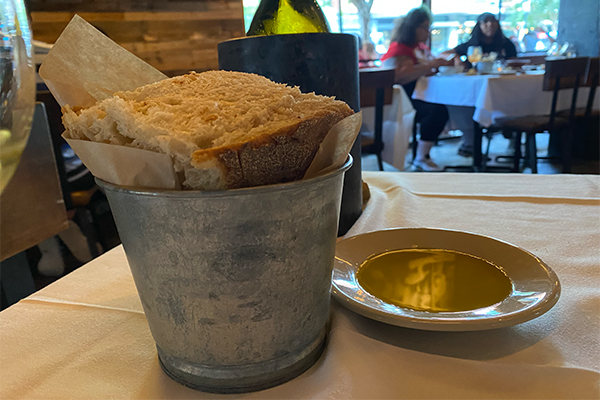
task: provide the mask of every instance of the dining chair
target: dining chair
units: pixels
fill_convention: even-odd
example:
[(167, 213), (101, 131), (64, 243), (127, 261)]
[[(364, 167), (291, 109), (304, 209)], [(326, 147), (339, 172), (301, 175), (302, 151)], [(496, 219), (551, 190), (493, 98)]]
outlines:
[(379, 168), (383, 172), (382, 152), (384, 147), (383, 138), (383, 112), (384, 106), (392, 103), (394, 79), (395, 72), (393, 68), (388, 69), (382, 68), (367, 68), (359, 70), (360, 88), (360, 108), (375, 106), (375, 122), (373, 132), (361, 132), (361, 149), (363, 154), (376, 154)]
[[(581, 84), (581, 87), (590, 87), (586, 107), (576, 108), (573, 118), (576, 120), (595, 118), (600, 117), (600, 110), (594, 110), (593, 106), (595, 98), (596, 89), (599, 85), (600, 67), (600, 57), (589, 58), (585, 79)], [(564, 118), (569, 118), (571, 109), (558, 112), (557, 116)]]
[[(537, 155), (536, 134), (540, 133), (557, 131), (562, 133), (562, 153), (563, 173), (570, 172), (572, 161), (572, 125), (576, 109), (578, 90), (585, 76), (589, 58), (585, 57), (577, 58), (546, 60), (543, 84), (543, 91), (552, 91), (553, 95), (551, 104), (550, 115), (534, 115), (518, 117), (506, 117), (495, 119), (494, 128), (502, 131), (506, 137), (513, 136), (515, 141), (515, 152), (513, 162), (513, 172), (520, 172), (522, 133), (526, 135), (524, 163), (529, 166), (533, 173), (537, 173)], [(568, 115), (564, 117), (557, 116), (557, 105), (559, 94), (562, 89), (573, 89), (571, 104)]]
[[(594, 102), (596, 98), (596, 90), (599, 84), (600, 66), (599, 57), (590, 58), (586, 74), (586, 79), (582, 82), (581, 86), (589, 89), (587, 96), (587, 102), (585, 106), (576, 108), (573, 123), (574, 130), (577, 134), (573, 141), (573, 154), (581, 158), (598, 160), (600, 157), (600, 110), (594, 108)], [(557, 113), (558, 117), (568, 118), (571, 109), (567, 109)]]

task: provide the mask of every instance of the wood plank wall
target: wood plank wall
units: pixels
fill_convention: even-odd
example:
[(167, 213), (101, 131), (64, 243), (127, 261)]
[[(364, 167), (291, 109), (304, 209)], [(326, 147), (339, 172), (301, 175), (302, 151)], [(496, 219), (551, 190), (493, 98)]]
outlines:
[(146, 61), (169, 76), (173, 76), (191, 71), (204, 71), (218, 68), (217, 43), (227, 39), (244, 36), (243, 9), (241, 0), (71, 0), (29, 0), (27, 4), (31, 17), (34, 39), (53, 44), (72, 17), (76, 13), (101, 30), (117, 43)]

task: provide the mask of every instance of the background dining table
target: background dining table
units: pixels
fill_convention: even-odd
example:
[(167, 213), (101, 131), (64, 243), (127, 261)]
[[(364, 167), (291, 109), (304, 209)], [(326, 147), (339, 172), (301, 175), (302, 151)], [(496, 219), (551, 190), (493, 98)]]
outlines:
[[(482, 135), (481, 128), (490, 128), (498, 117), (518, 117), (534, 115), (549, 115), (553, 95), (551, 91), (543, 91), (544, 70), (533, 70), (524, 73), (506, 74), (501, 75), (485, 74), (469, 75), (465, 73), (446, 75), (436, 75), (429, 77), (423, 77), (418, 80), (412, 98), (448, 106), (450, 117), (462, 131), (469, 129), (473, 131), (473, 167), (475, 171), (482, 171), (482, 157), (481, 153)], [(557, 111), (565, 110), (570, 108), (572, 97), (572, 89), (560, 90), (557, 105)], [(577, 107), (586, 107), (590, 88), (580, 88), (577, 98)], [(593, 108), (600, 108), (600, 97), (596, 95)], [(466, 123), (472, 119), (473, 123)]]
[[(552, 91), (542, 91), (544, 72), (535, 70), (531, 72), (507, 75), (468, 75), (464, 73), (444, 76), (438, 75), (419, 79), (413, 94), (413, 98), (429, 102), (453, 106), (474, 107), (475, 111), (472, 119), (484, 128), (490, 127), (498, 117), (517, 117), (531, 115), (548, 115), (550, 111), (552, 98)], [(568, 89), (560, 92), (557, 105), (557, 111), (568, 109), (571, 104), (572, 90)], [(578, 107), (585, 107), (587, 103), (589, 88), (580, 88), (578, 96)], [(600, 98), (596, 95), (594, 108), (598, 108), (600, 104)]]
[(173, 381), (161, 370), (154, 345), (122, 246), (116, 248), (0, 313), (0, 399), (112, 399), (277, 398), (349, 399), (353, 398), (554, 399), (560, 398), (583, 399), (600, 398), (600, 196), (600, 177), (579, 175), (450, 174), (363, 172), (363, 178), (370, 187), (371, 197), (362, 215), (345, 237), (387, 228), (430, 227), (467, 231), (504, 240), (531, 252), (543, 260), (558, 274), (562, 287), (560, 300), (549, 312), (531, 321), (507, 328), (473, 332), (445, 332), (423, 331), (387, 325), (355, 314), (336, 302), (332, 302), (331, 331), (325, 352), (313, 367), (291, 381), (267, 390), (240, 395), (215, 395), (192, 390)]

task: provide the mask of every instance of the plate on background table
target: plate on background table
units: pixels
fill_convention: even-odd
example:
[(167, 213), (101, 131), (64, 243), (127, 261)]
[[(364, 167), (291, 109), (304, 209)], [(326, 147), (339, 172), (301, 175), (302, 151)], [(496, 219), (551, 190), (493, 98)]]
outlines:
[[(560, 295), (560, 283), (556, 274), (538, 257), (514, 245), (489, 237), (467, 232), (428, 228), (402, 228), (370, 232), (345, 239), (337, 243), (333, 274), (333, 295), (342, 305), (359, 314), (378, 321), (402, 327), (436, 331), (472, 331), (493, 329), (511, 326), (531, 320), (545, 313), (555, 305)], [(432, 312), (391, 304), (365, 290), (358, 280), (357, 273), (362, 264), (383, 253), (399, 250), (417, 250), (422, 251), (426, 249), (442, 249), (471, 256), (494, 265), (511, 281), (507, 296), (495, 303), (485, 307), (450, 312), (446, 311)], [(439, 276), (428, 275), (419, 267), (411, 271), (413, 285), (417, 271), (421, 275), (420, 294), (421, 298), (433, 299), (427, 288), (451, 287), (450, 282), (440, 281)]]
[(541, 69), (527, 69), (529, 70), (524, 70), (524, 73), (527, 75), (543, 75), (545, 74), (545, 70)]
[(507, 75), (515, 75), (523, 72), (519, 70), (504, 70), (502, 71), (484, 72), (480, 72), (480, 74), (485, 75), (500, 75), (498, 76)]

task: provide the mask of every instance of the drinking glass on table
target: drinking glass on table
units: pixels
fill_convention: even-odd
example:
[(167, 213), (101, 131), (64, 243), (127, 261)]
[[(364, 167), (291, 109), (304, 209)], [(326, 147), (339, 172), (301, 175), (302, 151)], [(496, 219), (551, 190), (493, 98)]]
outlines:
[(506, 61), (504, 60), (499, 60), (499, 59), (495, 61), (494, 62), (492, 69), (494, 73), (503, 73), (503, 72), (506, 67)]
[(481, 59), (483, 54), (482, 53), (482, 48), (479, 46), (469, 46), (467, 53), (467, 57), (468, 61), (474, 66), (472, 67), (476, 69), (476, 65)]
[(1, 80), (0, 101), (0, 193), (3, 191), (17, 168), (21, 155), (26, 145), (31, 126), (35, 102), (35, 75), (33, 55), (31, 41), (31, 33), (23, 0), (1, 0), (0, 5), (0, 76)]

